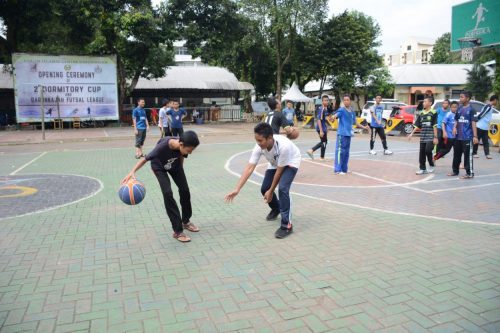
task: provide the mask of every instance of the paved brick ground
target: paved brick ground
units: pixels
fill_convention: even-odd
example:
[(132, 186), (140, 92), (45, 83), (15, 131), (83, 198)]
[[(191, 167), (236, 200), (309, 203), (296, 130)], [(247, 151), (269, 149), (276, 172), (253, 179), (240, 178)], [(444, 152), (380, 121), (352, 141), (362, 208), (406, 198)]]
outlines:
[[(95, 196), (81, 202), (36, 215), (0, 220), (0, 326), (2, 332), (500, 332), (500, 227), (485, 219), (490, 224), (470, 224), (357, 208), (316, 199), (319, 197), (338, 202), (342, 201), (337, 188), (311, 189), (295, 185), (294, 190), (312, 197), (294, 195), (296, 232), (284, 241), (272, 238), (278, 223), (265, 222), (267, 210), (259, 195), (259, 187), (250, 182), (231, 206), (223, 203), (222, 198), (238, 180), (223, 168), (231, 156), (252, 148), (250, 143), (202, 145), (186, 162), (194, 205), (193, 221), (203, 229), (189, 244), (181, 244), (171, 238), (171, 232), (155, 180), (147, 167), (137, 175), (147, 186), (146, 201), (132, 208), (121, 203), (116, 193), (119, 181), (135, 162), (132, 148), (121, 148), (121, 143), (107, 142), (108, 148), (94, 144), (73, 150), (69, 144), (50, 151), (23, 169), (17, 175), (34, 173), (78, 174), (101, 179), (105, 188)], [(345, 189), (360, 206), (380, 206), (382, 202), (399, 204), (390, 207), (401, 212), (416, 191), (396, 188), (388, 193), (399, 192), (382, 199), (380, 195), (367, 195), (366, 189)], [(48, 146), (2, 149), (0, 172), (5, 175), (35, 158)], [(495, 193), (492, 185), (464, 190), (471, 204)], [(439, 194), (433, 201), (436, 206), (452, 210), (465, 204), (450, 202), (449, 197)], [(365, 158), (366, 137), (357, 138), (353, 150), (353, 168), (356, 155)], [(498, 169), (500, 158), (482, 162), (481, 172), (493, 173)], [(391, 138), (391, 148), (407, 150), (417, 147)], [(405, 154), (405, 162), (415, 165), (416, 152)], [(312, 136), (300, 144), (304, 148), (313, 144)], [(491, 212), (492, 200), (483, 205), (486, 212)], [(497, 209), (484, 216), (498, 217)], [(244, 162), (234, 158), (232, 167)], [(325, 168), (325, 177), (335, 177)]]

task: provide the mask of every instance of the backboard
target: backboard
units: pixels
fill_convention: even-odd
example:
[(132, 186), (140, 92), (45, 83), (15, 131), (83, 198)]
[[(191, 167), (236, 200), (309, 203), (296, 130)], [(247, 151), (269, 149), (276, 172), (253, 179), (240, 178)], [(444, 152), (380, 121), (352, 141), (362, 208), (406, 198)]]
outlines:
[(464, 45), (461, 46), (459, 40), (469, 39), (476, 40), (474, 46), (485, 47), (500, 45), (500, 0), (476, 0), (452, 6), (451, 51), (459, 51)]

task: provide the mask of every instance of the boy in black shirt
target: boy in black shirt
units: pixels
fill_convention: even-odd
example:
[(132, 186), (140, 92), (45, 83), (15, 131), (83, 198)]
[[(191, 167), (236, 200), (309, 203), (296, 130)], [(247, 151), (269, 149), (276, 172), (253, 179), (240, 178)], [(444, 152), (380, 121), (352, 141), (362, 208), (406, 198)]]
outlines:
[[(129, 174), (122, 180), (122, 184), (127, 182), (131, 179), (135, 179), (135, 173), (150, 160), (151, 167), (158, 180), (164, 199), (164, 204), (174, 232), (173, 237), (179, 241), (184, 242), (189, 242), (191, 238), (183, 233), (183, 228), (193, 232), (198, 232), (199, 228), (194, 225), (190, 220), (192, 213), (189, 188), (183, 167), (183, 161), (199, 144), (199, 140), (197, 134), (193, 131), (185, 131), (179, 138), (173, 137), (165, 137), (160, 139), (154, 149), (137, 163)], [(172, 191), (168, 173), (178, 187), (182, 212), (182, 218), (180, 213)]]
[(289, 123), (285, 115), (280, 111), (276, 110), (278, 105), (278, 101), (274, 98), (269, 98), (267, 102), (268, 105), (271, 110), (266, 116), (264, 122), (270, 124), (273, 130), (273, 134), (280, 134), (280, 128), (282, 127), (288, 135), (292, 130), (292, 128)]

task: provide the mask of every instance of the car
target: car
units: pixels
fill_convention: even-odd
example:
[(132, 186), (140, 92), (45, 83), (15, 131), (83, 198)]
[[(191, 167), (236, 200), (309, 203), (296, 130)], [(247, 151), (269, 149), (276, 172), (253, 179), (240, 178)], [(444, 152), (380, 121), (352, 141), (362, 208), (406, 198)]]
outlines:
[[(381, 103), (384, 109), (382, 117), (382, 123), (384, 127), (386, 126), (386, 122), (389, 120), (394, 107), (406, 106), (407, 104), (391, 99), (383, 99)], [(370, 107), (374, 105), (376, 101), (368, 101), (363, 107), (362, 113), (361, 114), (361, 118), (364, 118), (370, 125), (371, 121), (371, 116)]]
[(402, 119), (401, 123), (398, 124), (394, 130), (400, 130), (406, 134), (410, 134), (413, 130), (414, 126), (413, 125), (415, 117), (417, 110), (417, 105), (408, 105), (404, 106), (394, 106), (390, 116), (389, 125), (390, 127), (390, 122), (393, 119)]
[[(471, 100), (470, 103), (476, 115), (479, 114), (479, 113), (485, 104), (485, 103), (479, 101), (473, 100)], [(500, 111), (494, 108), (491, 110), (493, 111), (491, 123), (500, 123)], [(440, 107), (441, 107), (444, 100), (436, 100), (433, 105), (432, 107), (436, 110)], [(459, 100), (451, 99), (450, 98), (450, 102), (455, 101), (459, 102)]]

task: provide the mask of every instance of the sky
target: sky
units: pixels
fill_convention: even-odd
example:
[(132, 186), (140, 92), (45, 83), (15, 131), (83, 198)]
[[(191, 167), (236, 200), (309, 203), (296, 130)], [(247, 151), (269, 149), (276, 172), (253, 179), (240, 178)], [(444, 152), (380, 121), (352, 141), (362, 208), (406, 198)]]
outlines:
[(382, 44), (378, 51), (382, 54), (399, 51), (400, 46), (409, 36), (423, 37), (436, 39), (446, 32), (451, 32), (451, 10), (453, 5), (468, 2), (465, 0), (422, 0), (416, 1), (394, 0), (381, 0), (377, 1), (369, 0), (329, 0), (329, 15), (342, 13), (345, 10), (356, 10), (371, 16), (377, 21), (381, 28), (381, 36), (380, 40)]

